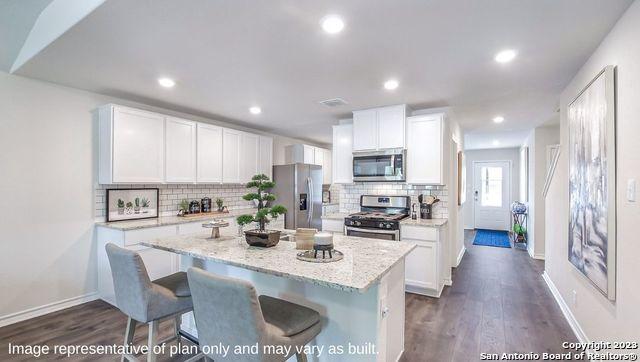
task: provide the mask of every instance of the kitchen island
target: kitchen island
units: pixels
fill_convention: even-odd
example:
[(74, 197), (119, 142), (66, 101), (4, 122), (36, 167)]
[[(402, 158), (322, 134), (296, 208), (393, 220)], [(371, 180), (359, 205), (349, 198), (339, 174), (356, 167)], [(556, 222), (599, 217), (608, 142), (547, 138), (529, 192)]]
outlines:
[[(405, 274), (404, 258), (415, 248), (415, 244), (379, 241), (372, 239), (334, 235), (335, 248), (345, 254), (341, 261), (326, 263), (314, 263), (296, 260), (295, 242), (283, 241), (273, 248), (248, 247), (243, 237), (224, 236), (214, 240), (208, 238), (210, 234), (204, 232), (195, 234), (170, 237), (143, 242), (144, 246), (181, 254), (180, 269), (185, 270), (192, 266), (201, 268), (217, 274), (244, 279), (253, 283), (259, 293), (285, 299), (314, 309), (320, 312), (323, 324), (322, 331), (311, 344), (323, 349), (309, 354), (310, 361), (338, 361), (351, 360), (374, 361), (397, 361), (404, 350), (404, 286)], [(182, 330), (197, 337), (193, 316), (189, 314), (183, 318)]]

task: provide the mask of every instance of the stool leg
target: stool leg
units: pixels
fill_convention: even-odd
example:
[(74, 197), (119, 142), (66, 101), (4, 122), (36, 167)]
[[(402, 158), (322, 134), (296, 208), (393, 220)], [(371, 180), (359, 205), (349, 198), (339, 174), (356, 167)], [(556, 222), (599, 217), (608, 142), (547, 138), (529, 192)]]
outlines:
[(302, 353), (296, 353), (296, 360), (299, 362), (307, 362), (307, 358), (306, 354)]
[(177, 339), (177, 343), (179, 350), (181, 349), (182, 345), (180, 332), (182, 315), (181, 314), (177, 314), (174, 318), (174, 333)]
[(158, 331), (159, 330), (158, 325), (158, 321), (151, 321), (149, 324), (148, 343), (148, 347), (147, 362), (156, 362), (156, 356), (153, 350), (154, 346), (157, 345)]
[[(130, 317), (129, 316), (127, 323), (127, 325), (125, 335), (124, 345), (128, 346), (128, 345), (132, 345), (135, 332), (136, 324), (137, 324), (136, 320), (135, 320)], [(129, 359), (127, 355), (122, 355), (121, 360), (122, 362), (126, 361)]]

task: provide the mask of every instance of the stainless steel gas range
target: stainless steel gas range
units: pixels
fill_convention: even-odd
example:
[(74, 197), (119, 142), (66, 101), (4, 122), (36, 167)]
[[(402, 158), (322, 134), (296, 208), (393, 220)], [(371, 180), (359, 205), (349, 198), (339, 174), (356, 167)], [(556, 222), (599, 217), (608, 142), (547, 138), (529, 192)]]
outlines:
[(360, 205), (361, 211), (350, 215), (345, 220), (345, 227), (346, 235), (351, 236), (372, 238), (388, 240), (400, 240), (400, 221), (409, 216), (410, 208), (410, 197), (406, 196), (391, 196), (369, 195), (362, 195), (360, 199)]

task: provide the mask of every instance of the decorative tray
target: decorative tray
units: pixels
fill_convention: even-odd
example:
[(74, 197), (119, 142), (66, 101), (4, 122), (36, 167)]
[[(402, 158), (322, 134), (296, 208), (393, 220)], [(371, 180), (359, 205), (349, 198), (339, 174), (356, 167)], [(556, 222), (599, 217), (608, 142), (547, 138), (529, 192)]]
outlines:
[(297, 253), (297, 259), (308, 262), (323, 263), (327, 263), (342, 260), (344, 256), (342, 252), (334, 249), (330, 251), (325, 251), (324, 258), (323, 257), (323, 251), (319, 250), (318, 251), (312, 250), (308, 250)]

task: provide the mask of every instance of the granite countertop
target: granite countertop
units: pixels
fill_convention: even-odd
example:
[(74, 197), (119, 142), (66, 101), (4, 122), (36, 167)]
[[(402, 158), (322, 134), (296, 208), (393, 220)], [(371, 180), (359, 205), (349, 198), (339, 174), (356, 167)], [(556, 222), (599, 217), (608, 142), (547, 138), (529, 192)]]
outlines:
[[(448, 219), (444, 218), (438, 219), (421, 219), (413, 220), (409, 217), (404, 219), (399, 223), (402, 225), (406, 225), (428, 227), (441, 227), (447, 224)], [(342, 220), (350, 215), (350, 213), (340, 212), (336, 213), (330, 213), (322, 216), (322, 219), (333, 220)]]
[(210, 215), (195, 216), (191, 217), (167, 216), (162, 216), (152, 219), (135, 220), (127, 221), (103, 222), (97, 222), (96, 225), (99, 226), (124, 231), (148, 228), (175, 225), (196, 222), (201, 222), (216, 219), (232, 218), (244, 214), (250, 214), (255, 213), (257, 209), (249, 208), (241, 209), (230, 210), (229, 213)]
[(329, 213), (325, 215), (322, 215), (321, 219), (334, 220), (345, 220), (343, 219), (347, 217), (352, 213), (346, 212), (339, 212), (337, 213)]
[(334, 235), (334, 247), (345, 255), (341, 261), (326, 263), (315, 263), (296, 260), (295, 242), (283, 241), (271, 248), (250, 247), (242, 237), (224, 236), (217, 240), (208, 239), (211, 233), (198, 233), (189, 235), (170, 237), (142, 242), (142, 245), (193, 257), (235, 266), (255, 271), (351, 292), (355, 291), (364, 292), (378, 281), (397, 263), (417, 246), (411, 242), (392, 242), (366, 238)]
[(448, 223), (448, 219), (444, 218), (424, 219), (419, 219), (413, 220), (409, 217), (401, 221), (401, 225), (419, 226), (426, 227), (442, 227)]

